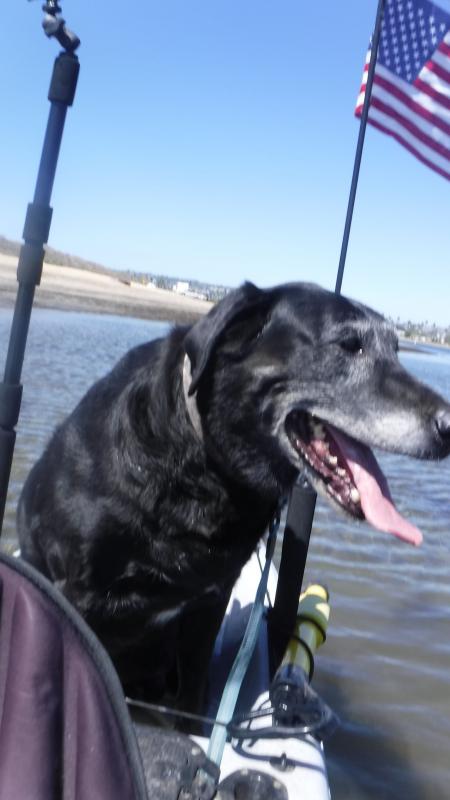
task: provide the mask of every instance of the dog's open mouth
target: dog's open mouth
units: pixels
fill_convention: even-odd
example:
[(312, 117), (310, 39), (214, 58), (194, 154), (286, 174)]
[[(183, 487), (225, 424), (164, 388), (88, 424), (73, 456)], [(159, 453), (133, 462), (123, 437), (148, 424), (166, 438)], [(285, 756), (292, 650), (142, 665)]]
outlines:
[(285, 422), (286, 432), (291, 446), (306, 464), (313, 479), (320, 480), (325, 489), (326, 494), (353, 517), (365, 520), (377, 529), (389, 532), (414, 545), (419, 545), (422, 540), (422, 534), (416, 527), (403, 518), (394, 505), (386, 479), (372, 451), (365, 445), (327, 423), (303, 411), (294, 410), (288, 415)]

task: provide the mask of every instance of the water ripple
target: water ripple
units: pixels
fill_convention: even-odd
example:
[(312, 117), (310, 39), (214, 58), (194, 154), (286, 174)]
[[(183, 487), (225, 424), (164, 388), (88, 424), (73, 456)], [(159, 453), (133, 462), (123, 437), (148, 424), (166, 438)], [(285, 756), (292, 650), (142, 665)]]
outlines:
[[(391, 800), (446, 800), (450, 795), (450, 767), (447, 748), (450, 740), (450, 501), (450, 459), (443, 463), (428, 463), (377, 453), (399, 507), (424, 533), (423, 547), (414, 549), (386, 534), (377, 533), (364, 524), (356, 525), (339, 516), (319, 499), (307, 567), (307, 580), (323, 580), (331, 590), (332, 614), (328, 639), (316, 666), (315, 685), (340, 716), (343, 725), (327, 746), (333, 797), (344, 800)], [(24, 478), (45, 445), (55, 425), (71, 410), (91, 383), (107, 371), (117, 359), (133, 345), (162, 334), (168, 329), (164, 324), (124, 318), (37, 310), (33, 316), (24, 371), (24, 396), (5, 522), (5, 543), (12, 547), (15, 540), (14, 511)], [(450, 352), (435, 350), (433, 356), (413, 353), (401, 354), (405, 366), (450, 399)], [(6, 346), (10, 315), (0, 311), (0, 348)]]

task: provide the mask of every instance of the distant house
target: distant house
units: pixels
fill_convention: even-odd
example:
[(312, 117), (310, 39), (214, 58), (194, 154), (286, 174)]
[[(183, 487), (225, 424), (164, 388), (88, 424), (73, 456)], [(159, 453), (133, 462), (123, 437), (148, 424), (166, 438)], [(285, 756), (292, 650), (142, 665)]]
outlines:
[(187, 294), (189, 291), (189, 282), (183, 281), (178, 281), (174, 284), (173, 289), (173, 291), (179, 294)]
[(205, 300), (207, 299), (206, 294), (196, 291), (191, 290), (189, 282), (185, 281), (178, 281), (173, 285), (172, 290), (175, 292), (194, 299)]
[(189, 291), (184, 294), (189, 297), (194, 299), (203, 300), (207, 300), (207, 298), (206, 294), (200, 292), (194, 291)]
[(126, 283), (130, 286), (134, 288), (141, 288), (139, 289), (146, 288), (155, 289), (156, 285), (154, 282), (143, 277), (139, 280), (132, 280)]

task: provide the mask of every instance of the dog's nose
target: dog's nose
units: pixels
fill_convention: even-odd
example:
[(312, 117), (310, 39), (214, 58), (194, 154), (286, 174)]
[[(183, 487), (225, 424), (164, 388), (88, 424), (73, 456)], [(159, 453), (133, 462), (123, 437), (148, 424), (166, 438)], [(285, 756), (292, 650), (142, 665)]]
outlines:
[(440, 437), (443, 441), (443, 443), (447, 444), (450, 448), (450, 408), (441, 410), (436, 414), (435, 421), (436, 427)]

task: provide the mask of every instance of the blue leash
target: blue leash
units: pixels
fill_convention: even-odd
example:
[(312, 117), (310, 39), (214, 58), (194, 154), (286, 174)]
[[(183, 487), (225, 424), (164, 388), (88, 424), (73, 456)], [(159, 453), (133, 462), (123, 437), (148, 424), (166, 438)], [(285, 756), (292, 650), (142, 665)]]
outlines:
[(264, 611), (264, 598), (267, 588), (270, 566), (274, 551), (277, 533), (280, 525), (280, 509), (278, 508), (269, 526), (269, 535), (267, 543), (265, 564), (255, 597), (255, 599), (242, 642), (232, 667), (223, 692), (216, 718), (222, 722), (219, 724), (215, 724), (211, 735), (207, 754), (209, 759), (220, 766), (227, 737), (227, 729), (223, 726), (232, 720), (241, 686), (247, 670), (258, 639), (259, 630)]

